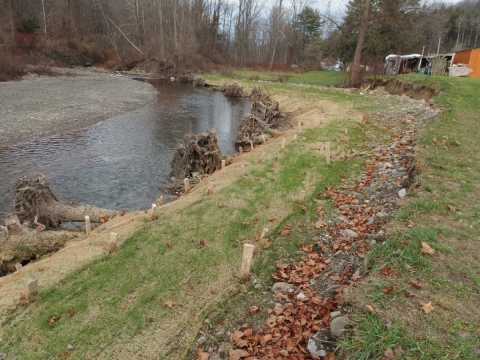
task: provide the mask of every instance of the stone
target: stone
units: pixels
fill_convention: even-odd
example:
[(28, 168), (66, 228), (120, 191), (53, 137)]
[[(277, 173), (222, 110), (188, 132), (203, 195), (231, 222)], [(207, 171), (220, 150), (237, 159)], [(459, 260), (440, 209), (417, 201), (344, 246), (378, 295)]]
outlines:
[(341, 234), (342, 236), (350, 238), (357, 238), (358, 236), (358, 235), (355, 231), (348, 229), (346, 229), (341, 232)]
[(400, 198), (404, 198), (406, 195), (406, 191), (404, 188), (398, 191), (398, 195)]
[(234, 345), (229, 342), (223, 342), (219, 345), (218, 350), (218, 354), (222, 356), (223, 355), (228, 355), (229, 349), (233, 349), (234, 347)]
[(308, 343), (307, 348), (310, 354), (322, 357), (326, 356), (328, 352), (333, 352), (334, 348), (333, 341), (330, 330), (326, 329), (321, 329), (314, 335), (309, 339)]
[(383, 212), (379, 212), (375, 214), (375, 218), (376, 217), (380, 219), (386, 218), (388, 215), (385, 213)]
[(254, 288), (258, 290), (261, 290), (263, 287), (263, 285), (259, 283), (255, 285)]
[(339, 316), (332, 320), (331, 324), (330, 325), (330, 329), (332, 336), (337, 337), (337, 338), (342, 336), (346, 329), (347, 325), (349, 325), (349, 318), (346, 316)]
[(224, 358), (222, 358), (219, 354), (215, 353), (213, 354), (211, 354), (209, 358), (209, 360), (224, 360)]
[(70, 351), (70, 350), (74, 350), (75, 348), (75, 346), (71, 344), (68, 344), (66, 349)]
[(332, 319), (332, 320), (342, 315), (341, 311), (334, 311), (330, 313), (330, 315)]
[(283, 282), (277, 282), (275, 283), (274, 283), (271, 289), (272, 292), (276, 295), (277, 295), (280, 293), (287, 295), (289, 291), (289, 289), (293, 290), (294, 288), (295, 287), (291, 284)]
[(375, 222), (375, 216), (370, 216), (372, 217), (369, 217), (367, 221), (367, 225), (373, 225)]

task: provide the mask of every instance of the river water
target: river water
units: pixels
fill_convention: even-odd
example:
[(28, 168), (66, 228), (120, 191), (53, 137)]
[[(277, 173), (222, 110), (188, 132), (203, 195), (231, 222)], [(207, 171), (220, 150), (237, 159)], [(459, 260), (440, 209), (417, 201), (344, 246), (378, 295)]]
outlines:
[(12, 196), (11, 188), (17, 177), (24, 176), (32, 177), (36, 172), (42, 172), (60, 201), (81, 200), (81, 204), (88, 204), (116, 210), (133, 210), (147, 208), (162, 194), (161, 186), (167, 182), (171, 169), (169, 163), (173, 154), (186, 133), (199, 133), (214, 128), (219, 139), (219, 147), (224, 155), (234, 153), (234, 138), (238, 122), (251, 108), (251, 104), (248, 100), (225, 97), (222, 93), (175, 82), (152, 81), (153, 86), (158, 90), (157, 101), (153, 104), (109, 119), (79, 131), (65, 133), (0, 149), (0, 221), (4, 212), (11, 212)]

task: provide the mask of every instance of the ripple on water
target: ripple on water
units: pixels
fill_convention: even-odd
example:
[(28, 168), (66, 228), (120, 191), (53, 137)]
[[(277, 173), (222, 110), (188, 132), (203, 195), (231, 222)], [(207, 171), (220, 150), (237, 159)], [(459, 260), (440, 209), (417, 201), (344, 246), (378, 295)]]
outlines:
[(61, 201), (81, 199), (82, 203), (119, 210), (129, 210), (147, 208), (161, 193), (159, 186), (167, 180), (171, 170), (169, 164), (170, 159), (186, 133), (200, 133), (212, 128), (216, 129), (220, 148), (225, 155), (235, 152), (233, 141), (238, 121), (251, 109), (251, 105), (247, 100), (226, 98), (221, 93), (177, 83), (155, 82), (154, 86), (158, 89), (157, 101), (153, 104), (137, 110), (116, 116), (83, 130), (65, 133), (22, 144), (0, 149), (0, 212), (7, 212), (11, 210), (12, 195), (11, 188), (16, 178), (25, 175), (30, 177), (39, 172), (44, 173), (54, 192)]

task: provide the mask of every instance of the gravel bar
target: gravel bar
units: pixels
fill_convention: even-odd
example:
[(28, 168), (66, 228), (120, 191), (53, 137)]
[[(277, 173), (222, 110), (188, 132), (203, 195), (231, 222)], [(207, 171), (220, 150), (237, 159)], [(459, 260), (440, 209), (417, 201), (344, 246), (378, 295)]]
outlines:
[(60, 75), (52, 77), (29, 75), (20, 81), (0, 82), (0, 146), (13, 144), (41, 138), (67, 131), (81, 129), (119, 114), (127, 112), (155, 101), (157, 93), (153, 86), (146, 82), (136, 81), (132, 77), (119, 74), (87, 69), (53, 69)]

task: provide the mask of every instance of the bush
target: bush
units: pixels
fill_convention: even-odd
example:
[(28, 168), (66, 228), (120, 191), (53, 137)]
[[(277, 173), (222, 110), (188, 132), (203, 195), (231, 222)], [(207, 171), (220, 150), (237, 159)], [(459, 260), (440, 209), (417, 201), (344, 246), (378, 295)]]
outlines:
[(26, 64), (21, 57), (13, 58), (9, 55), (2, 52), (0, 52), (0, 81), (4, 81), (13, 80), (19, 78), (23, 76), (27, 73), (26, 68)]

